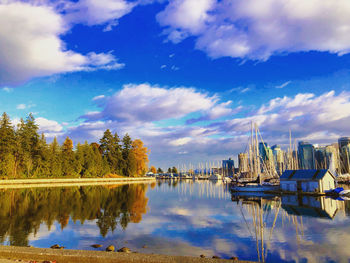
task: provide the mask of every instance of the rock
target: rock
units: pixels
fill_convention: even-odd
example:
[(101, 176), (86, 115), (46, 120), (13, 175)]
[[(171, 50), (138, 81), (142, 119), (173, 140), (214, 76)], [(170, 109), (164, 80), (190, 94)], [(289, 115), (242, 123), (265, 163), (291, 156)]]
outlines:
[(238, 261), (238, 257), (232, 257), (229, 259), (236, 261)]
[(141, 248), (147, 248), (147, 245), (145, 245)]
[(129, 248), (125, 247), (123, 247), (119, 249), (118, 252), (130, 253), (131, 252)]
[(60, 249), (60, 245), (56, 244), (54, 245), (53, 245), (49, 248), (56, 249)]
[(201, 254), (200, 257), (201, 258), (205, 258), (205, 255)]
[(94, 244), (90, 246), (94, 248), (99, 248), (103, 246), (99, 244)]
[(220, 257), (215, 255), (211, 258), (216, 259), (220, 259)]
[(111, 252), (115, 251), (115, 247), (112, 245), (111, 245), (107, 247), (106, 250), (107, 251)]

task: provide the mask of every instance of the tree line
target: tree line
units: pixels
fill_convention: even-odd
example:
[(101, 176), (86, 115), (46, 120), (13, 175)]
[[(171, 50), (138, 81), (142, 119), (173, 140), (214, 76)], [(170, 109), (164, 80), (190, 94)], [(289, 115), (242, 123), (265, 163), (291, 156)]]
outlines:
[(5, 178), (28, 178), (49, 177), (53, 178), (62, 177), (102, 177), (107, 175), (112, 176), (116, 175), (131, 177), (144, 175), (147, 170), (149, 150), (144, 145), (142, 141), (138, 139), (134, 140), (127, 134), (121, 139), (117, 133), (113, 133), (108, 129), (104, 132), (103, 136), (98, 142), (88, 143), (86, 140), (84, 144), (78, 143), (75, 148), (71, 139), (67, 137), (61, 146), (55, 137), (52, 142), (48, 144), (44, 134), (39, 134), (39, 127), (36, 123), (32, 113), (24, 120), (22, 118), (17, 126), (12, 125), (10, 118), (6, 113), (3, 113), (0, 119), (0, 177)]
[[(158, 169), (153, 166), (152, 165), (149, 171), (155, 174), (157, 174), (155, 173), (161, 174), (165, 172), (159, 167)], [(171, 167), (168, 168), (167, 173), (179, 174), (178, 173), (178, 171), (176, 167), (174, 165), (171, 169)]]

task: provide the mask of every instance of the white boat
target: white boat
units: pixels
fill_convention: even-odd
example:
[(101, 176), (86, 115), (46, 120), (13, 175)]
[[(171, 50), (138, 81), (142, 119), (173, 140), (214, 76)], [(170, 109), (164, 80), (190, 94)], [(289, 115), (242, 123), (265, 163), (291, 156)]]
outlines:
[(232, 191), (237, 192), (259, 192), (272, 191), (279, 190), (279, 185), (270, 185), (262, 184), (264, 185), (250, 183), (242, 186), (232, 186), (231, 189)]
[(233, 180), (229, 177), (224, 177), (223, 180), (224, 183), (231, 183), (232, 181)]
[(342, 196), (350, 196), (350, 190), (344, 190), (340, 192), (339, 195)]

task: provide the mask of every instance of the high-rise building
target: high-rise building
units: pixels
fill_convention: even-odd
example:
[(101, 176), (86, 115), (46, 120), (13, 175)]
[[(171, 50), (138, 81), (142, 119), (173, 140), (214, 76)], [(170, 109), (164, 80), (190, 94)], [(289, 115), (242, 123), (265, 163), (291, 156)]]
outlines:
[(339, 169), (340, 173), (347, 174), (345, 173), (350, 173), (350, 137), (342, 137), (338, 139), (339, 155), (339, 159), (340, 167)]
[(284, 153), (281, 149), (279, 145), (275, 145), (271, 147), (273, 158), (274, 165), (276, 170), (279, 175), (281, 175), (285, 169), (284, 158)]
[(343, 147), (349, 145), (350, 145), (350, 137), (342, 137), (338, 139), (338, 141), (339, 151), (341, 152)]
[(226, 176), (233, 176), (234, 172), (234, 159), (233, 161), (230, 157), (228, 160), (223, 160), (222, 162), (223, 174)]
[(249, 171), (248, 156), (248, 154), (246, 153), (239, 153), (238, 158), (239, 172), (241, 173), (245, 173)]
[(259, 145), (259, 154), (262, 159), (263, 160), (265, 161), (268, 157), (268, 145), (265, 141), (265, 144), (264, 142), (260, 142)]
[(315, 169), (315, 155), (314, 146), (311, 144), (307, 142), (302, 141), (298, 143), (298, 150), (299, 168), (302, 169)]
[(338, 146), (336, 143), (325, 147), (325, 152), (326, 162), (326, 169), (330, 169), (331, 171), (336, 173), (340, 173), (339, 160), (339, 155)]

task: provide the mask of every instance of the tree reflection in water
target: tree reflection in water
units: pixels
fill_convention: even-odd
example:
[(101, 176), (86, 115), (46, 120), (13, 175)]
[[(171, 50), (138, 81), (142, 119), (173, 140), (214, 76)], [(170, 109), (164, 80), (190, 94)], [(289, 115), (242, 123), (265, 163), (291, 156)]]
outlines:
[(9, 245), (20, 246), (28, 246), (28, 235), (37, 233), (42, 223), (46, 224), (49, 230), (56, 221), (60, 223), (62, 230), (67, 226), (70, 218), (75, 223), (79, 220), (83, 225), (86, 220), (96, 220), (101, 235), (105, 237), (109, 231), (114, 231), (119, 226), (125, 230), (129, 222), (138, 223), (142, 220), (142, 215), (147, 212), (147, 208), (148, 198), (146, 197), (147, 185), (137, 184), (130, 185), (106, 186), (92, 186), (61, 188), (57, 187), (53, 188), (41, 188), (9, 189), (0, 191), (0, 242), (3, 243), (8, 240)]

